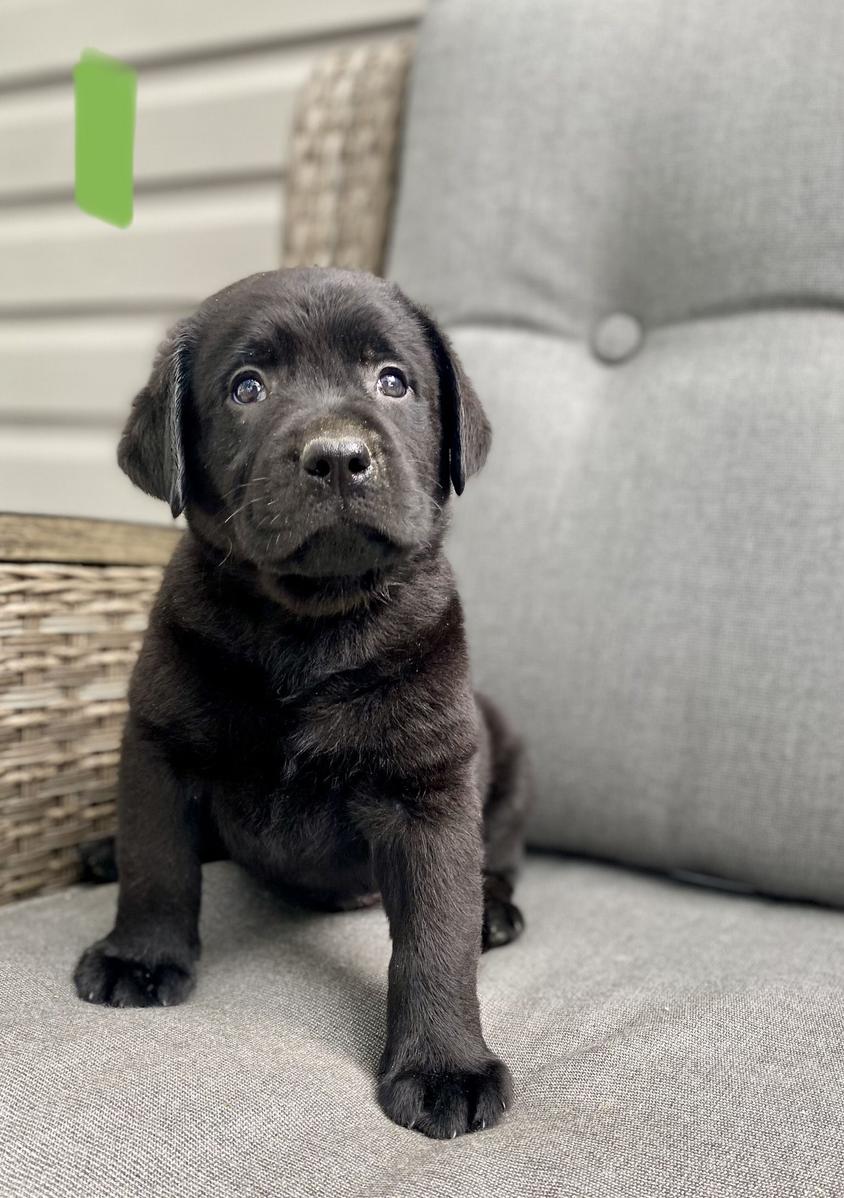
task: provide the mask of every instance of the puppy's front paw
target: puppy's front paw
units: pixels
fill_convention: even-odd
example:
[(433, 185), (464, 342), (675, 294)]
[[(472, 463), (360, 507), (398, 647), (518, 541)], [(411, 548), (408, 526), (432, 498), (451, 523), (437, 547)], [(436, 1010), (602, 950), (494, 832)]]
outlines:
[(160, 962), (152, 964), (120, 955), (104, 940), (93, 945), (81, 956), (74, 973), (74, 980), (79, 997), (88, 1002), (117, 1007), (142, 1007), (175, 1005), (187, 998), (194, 986), (194, 972), (174, 962)]
[(395, 1122), (434, 1138), (447, 1139), (494, 1126), (511, 1103), (513, 1090), (511, 1075), (504, 1062), (492, 1057), (475, 1067), (457, 1067), (437, 1070), (425, 1065), (407, 1068), (381, 1077), (378, 1092), (379, 1102), (387, 1115)]

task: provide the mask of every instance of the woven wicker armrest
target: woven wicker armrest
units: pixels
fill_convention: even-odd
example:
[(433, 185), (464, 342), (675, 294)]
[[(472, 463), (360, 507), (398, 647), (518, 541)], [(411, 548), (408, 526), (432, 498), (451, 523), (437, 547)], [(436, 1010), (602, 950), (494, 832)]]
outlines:
[(113, 833), (116, 773), (128, 681), (162, 572), (180, 534), (172, 529), (83, 519), (0, 515), (0, 904), (75, 882), (79, 875), (78, 845)]
[(286, 187), (283, 265), (331, 265), (382, 272), (396, 185), (399, 141), (407, 75), (413, 47), (411, 38), (377, 42), (329, 54), (318, 63), (303, 90), (293, 131)]

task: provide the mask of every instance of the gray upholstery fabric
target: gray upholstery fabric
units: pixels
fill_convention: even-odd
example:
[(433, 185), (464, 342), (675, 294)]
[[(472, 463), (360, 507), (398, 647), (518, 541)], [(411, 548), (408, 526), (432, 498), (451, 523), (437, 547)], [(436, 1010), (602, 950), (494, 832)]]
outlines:
[(485, 471), (457, 504), (452, 552), (466, 603), (477, 680), (518, 720), (530, 743), (538, 781), (535, 842), (658, 866), (726, 875), (771, 892), (844, 902), (844, 381), (841, 313), (828, 305), (844, 299), (844, 7), (835, 0), (718, 0), (668, 7), (660, 0), (436, 0), (422, 37), (413, 82), (390, 272), (449, 325), (492, 418), (497, 442)]
[(512, 1063), (518, 1100), (500, 1128), (442, 1144), (394, 1127), (379, 1113), (373, 1094), (373, 1070), (381, 1044), (389, 941), (382, 911), (315, 916), (285, 909), (231, 864), (206, 867), (202, 978), (192, 999), (181, 1008), (115, 1011), (83, 1004), (74, 997), (69, 977), (77, 952), (111, 923), (115, 888), (71, 891), (0, 912), (0, 1194), (5, 1198), (147, 1198), (151, 1195), (382, 1198), (501, 1195), (530, 1198), (727, 1198), (837, 1198), (844, 1190), (842, 917), (834, 912), (703, 891), (609, 867), (539, 858), (529, 862), (521, 893), (529, 927), (523, 939), (482, 959), (480, 985), (487, 1037)]
[(844, 112), (844, 6), (837, 0), (710, 0), (681, 4), (641, 0), (434, 0), (416, 53), (391, 264), (392, 272), (449, 322), (522, 324), (564, 334), (583, 334), (589, 321), (619, 309), (632, 312), (651, 327), (714, 309), (798, 299), (820, 302), (844, 293), (844, 140), (840, 135)]
[(844, 689), (844, 439), (841, 318), (833, 314), (782, 313), (690, 324), (653, 332), (644, 351), (620, 368), (606, 369), (581, 344), (535, 334), (460, 328), (454, 341), (490, 409), (497, 436), (488, 465), (459, 501), (451, 550), (467, 612), (476, 682), (518, 720), (530, 740), (537, 791), (533, 841), (657, 866), (721, 874), (773, 892), (844, 901), (844, 812), (842, 712)]

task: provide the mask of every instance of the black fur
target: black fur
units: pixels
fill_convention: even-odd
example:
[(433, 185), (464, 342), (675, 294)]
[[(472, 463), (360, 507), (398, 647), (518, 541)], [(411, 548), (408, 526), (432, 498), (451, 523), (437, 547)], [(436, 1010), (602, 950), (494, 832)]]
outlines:
[[(160, 352), (149, 383), (136, 400), (120, 445), (119, 463), (137, 484), (187, 513), (189, 527), (166, 572), (132, 680), (120, 772), (118, 852), (120, 891), (115, 928), (81, 957), (74, 979), (82, 999), (118, 1006), (167, 1005), (188, 997), (196, 974), (202, 845), (209, 830), (231, 856), (296, 900), (342, 909), (383, 899), (392, 934), (387, 1041), (379, 1069), (378, 1099), (391, 1119), (432, 1136), (448, 1137), (496, 1123), (511, 1097), (511, 1076), (482, 1039), (476, 988), (478, 952), (513, 939), (523, 924), (511, 899), (528, 796), (520, 750), (498, 713), (472, 694), (460, 603), (442, 548), (449, 494), (484, 463), (491, 435), (479, 401), (444, 336), (395, 286), (359, 273), (312, 269), (255, 275), (212, 297), (176, 329)], [(245, 367), (264, 382), (265, 400), (238, 406), (230, 392)], [(303, 446), (316, 438), (347, 454), (319, 463), (322, 475), (303, 467)], [(403, 398), (389, 398), (376, 383), (385, 365), (403, 371), (411, 387)], [(371, 463), (342, 470), (351, 443)]]

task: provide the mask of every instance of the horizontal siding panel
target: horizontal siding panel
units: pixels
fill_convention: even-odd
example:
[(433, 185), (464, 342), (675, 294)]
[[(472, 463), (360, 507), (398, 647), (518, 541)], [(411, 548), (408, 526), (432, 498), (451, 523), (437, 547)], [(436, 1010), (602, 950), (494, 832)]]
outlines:
[(0, 312), (116, 305), (123, 309), (141, 305), (189, 307), (207, 294), (244, 275), (279, 265), (282, 212), (282, 183), (276, 181), (248, 186), (233, 186), (137, 197), (134, 224), (128, 229), (115, 229), (80, 212), (71, 202), (5, 211), (0, 222)]
[[(279, 177), (286, 162), (290, 130), (297, 95), (317, 55), (310, 53), (260, 55), (139, 75), (134, 177), (137, 185), (185, 180), (195, 176), (236, 179), (239, 174), (274, 173)], [(0, 198), (63, 192), (72, 197), (74, 173), (74, 99), (68, 84), (7, 96), (0, 105)]]
[[(300, 89), (325, 49), (323, 45), (299, 49), (280, 49), (144, 71), (139, 73), (134, 175), (138, 187), (187, 181), (193, 178), (236, 178), (242, 174), (280, 174), (287, 163), (290, 130)], [(74, 169), (74, 100), (70, 81), (5, 95), (0, 106), (0, 200), (64, 193), (72, 196)], [(332, 45), (349, 49), (384, 38), (358, 35), (335, 40)]]
[(222, 0), (17, 0), (0, 8), (0, 82), (67, 71), (78, 59), (81, 48), (90, 46), (133, 63), (178, 56), (197, 57), (204, 52), (223, 51), (266, 43), (311, 37), (418, 19), (425, 7), (425, 0), (314, 0), (292, 3), (281, 0), (251, 0), (247, 3)]
[(167, 505), (143, 494), (129, 482), (116, 464), (117, 435), (111, 430), (68, 430), (14, 429), (0, 427), (0, 511), (86, 516), (110, 519), (124, 519), (155, 523), (173, 523)]
[[(88, 423), (119, 427), (128, 411), (130, 400), (145, 382), (155, 349), (177, 314), (174, 310), (157, 316), (105, 316), (92, 318), (16, 320), (0, 323), (0, 420), (54, 421), (58, 424)], [(5, 434), (0, 424), (0, 439)]]

